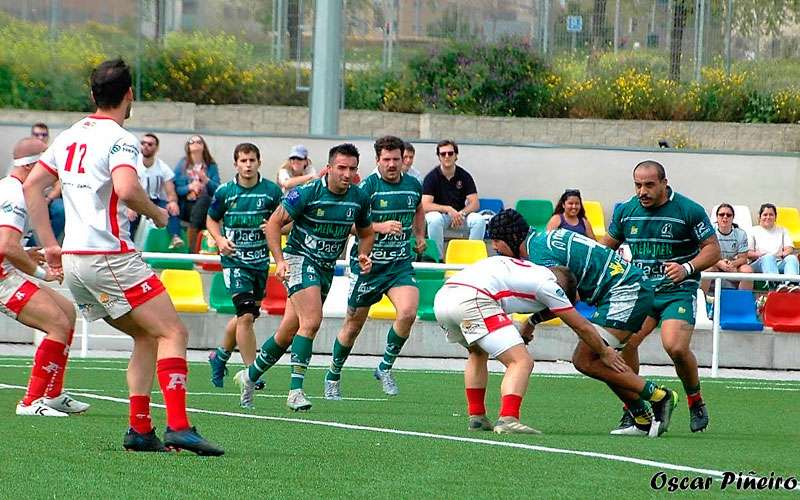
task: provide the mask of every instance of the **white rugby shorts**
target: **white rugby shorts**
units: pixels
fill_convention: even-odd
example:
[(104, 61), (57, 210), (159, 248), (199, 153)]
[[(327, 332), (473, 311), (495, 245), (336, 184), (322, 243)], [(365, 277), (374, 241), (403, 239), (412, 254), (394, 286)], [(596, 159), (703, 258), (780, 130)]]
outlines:
[(4, 314), (16, 320), (19, 314), (30, 299), (40, 289), (38, 285), (26, 278), (22, 273), (12, 270), (0, 282), (0, 310)]

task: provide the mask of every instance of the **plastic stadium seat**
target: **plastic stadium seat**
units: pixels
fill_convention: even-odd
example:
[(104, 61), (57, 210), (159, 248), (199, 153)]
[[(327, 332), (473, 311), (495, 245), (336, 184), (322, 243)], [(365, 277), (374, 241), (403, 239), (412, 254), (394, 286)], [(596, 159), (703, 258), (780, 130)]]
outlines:
[(270, 275), (267, 280), (265, 294), (260, 306), (261, 310), (265, 311), (271, 315), (283, 315), (285, 311), (287, 296), (287, 291), (284, 285), (274, 275)]
[(763, 324), (758, 320), (756, 306), (754, 296), (752, 292), (747, 290), (734, 290), (726, 289), (721, 291), (720, 316), (720, 324), (722, 328), (726, 330), (749, 331), (759, 331), (763, 330)]
[[(185, 238), (185, 234), (181, 234), (185, 244), (175, 249), (169, 249), (171, 238), (165, 228), (153, 228), (146, 234), (142, 252), (172, 253), (181, 254), (188, 254), (188, 249)], [(194, 270), (194, 263), (190, 261), (183, 261), (170, 259), (152, 258), (148, 258), (144, 260), (152, 267), (158, 269), (171, 269)]]
[(553, 203), (549, 200), (521, 199), (516, 202), (515, 208), (525, 219), (528, 224), (533, 227), (539, 232), (544, 231), (549, 220), (552, 217), (554, 208)]
[(224, 279), (222, 273), (216, 273), (213, 277), (211, 287), (209, 300), (211, 308), (217, 311), (218, 313), (231, 314), (235, 314), (235, 309), (228, 291), (224, 283)]
[(603, 209), (601, 202), (585, 200), (583, 203), (586, 213), (587, 218), (592, 227), (595, 237), (598, 239), (605, 235), (606, 231)]
[[(426, 241), (427, 244), (421, 262), (441, 263), (441, 256), (435, 243), (434, 240), (428, 238)], [(445, 274), (443, 270), (423, 269), (415, 269), (415, 274), (417, 279), (443, 279)], [(410, 245), (412, 249), (412, 255), (416, 255), (413, 249), (415, 246), (415, 238), (412, 236), (410, 240)]]
[(791, 207), (777, 207), (777, 215), (776, 224), (786, 228), (790, 235), (793, 245), (796, 247), (800, 246), (800, 212), (797, 208)]
[(587, 304), (586, 302), (579, 301), (575, 304), (575, 308), (585, 319), (590, 320), (596, 311), (596, 307)]
[(700, 289), (698, 289), (696, 299), (696, 316), (695, 329), (713, 329), (713, 321), (709, 318), (706, 299), (704, 292)]
[(430, 321), (436, 321), (433, 307), (435, 296), (444, 283), (443, 278), (421, 279), (417, 278), (417, 284), (419, 291), (419, 300), (418, 317), (423, 320)]
[(504, 203), (502, 199), (488, 198), (479, 198), (479, 211), (487, 210), (495, 213), (496, 214), (504, 209)]
[(208, 311), (208, 305), (204, 299), (204, 292), (200, 273), (194, 270), (183, 270), (167, 269), (161, 272), (160, 278), (166, 289), (177, 311), (182, 312), (203, 313)]
[[(199, 233), (196, 248), (199, 248), (199, 253), (205, 255), (218, 255), (218, 249), (213, 238), (207, 230), (204, 230)], [(200, 266), (204, 271), (215, 272), (220, 272), (222, 268), (220, 263), (201, 263)]]
[(764, 310), (764, 323), (777, 332), (785, 332), (800, 333), (800, 294), (793, 293), (769, 292)]
[(323, 306), (323, 318), (344, 318), (346, 315), (348, 294), (349, 290), (349, 277), (345, 276), (334, 276), (331, 288)]
[[(482, 240), (466, 240), (456, 239), (449, 242), (446, 250), (445, 263), (452, 264), (471, 264), (481, 260), (487, 258), (488, 254), (485, 242)], [(456, 271), (450, 271), (445, 274), (448, 276), (455, 274)]]
[(396, 319), (396, 311), (394, 306), (389, 299), (387, 295), (384, 294), (379, 302), (371, 306), (368, 313), (368, 318), (379, 319), (392, 320)]
[[(563, 322), (560, 318), (556, 317), (555, 318), (542, 322), (535, 326), (549, 326), (554, 327), (563, 325)], [(513, 320), (517, 322), (522, 323), (528, 320), (531, 315), (530, 314), (516, 313), (512, 313), (511, 316)]]
[[(733, 222), (749, 234), (753, 226), (753, 221), (752, 214), (749, 207), (746, 205), (733, 205), (734, 211), (734, 218)], [(716, 213), (719, 206), (718, 204), (713, 206), (709, 215), (712, 223), (716, 223)]]

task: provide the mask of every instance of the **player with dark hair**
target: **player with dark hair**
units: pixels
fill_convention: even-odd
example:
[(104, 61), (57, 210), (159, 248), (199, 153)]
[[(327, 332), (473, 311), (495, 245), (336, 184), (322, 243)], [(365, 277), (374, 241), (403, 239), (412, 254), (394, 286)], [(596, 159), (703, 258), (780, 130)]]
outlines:
[(222, 185), (216, 190), (209, 208), (206, 224), (219, 249), (225, 284), (236, 309), (236, 318), (232, 318), (226, 326), (223, 343), (209, 357), (212, 384), (222, 388), (227, 363), (237, 343), (245, 366), (252, 365), (256, 356), (256, 339), (254, 331), (254, 322), (260, 314), (260, 303), (265, 291), (270, 260), (266, 237), (266, 222), (279, 205), (283, 194), (277, 184), (262, 177), (259, 172), (261, 162), (259, 149), (252, 143), (241, 143), (235, 147), (233, 155), (236, 174), (234, 179)]
[(331, 364), (325, 378), (325, 399), (341, 400), (340, 380), (342, 368), (367, 318), (370, 306), (378, 302), (385, 293), (396, 309), (398, 315), (388, 333), (385, 353), (374, 373), (375, 378), (381, 381), (383, 390), (387, 395), (397, 395), (399, 391), (391, 369), (409, 335), (417, 314), (419, 295), (412, 266), (413, 257), (410, 240), (413, 231), (416, 243), (415, 251), (420, 255), (425, 249), (425, 230), (424, 213), (421, 207), (422, 187), (418, 180), (402, 172), (403, 140), (393, 136), (378, 138), (374, 145), (378, 170), (366, 178), (359, 187), (370, 199), (375, 242), (370, 255), (373, 264), (370, 273), (360, 273), (357, 246), (353, 246), (350, 258), (350, 274), (351, 284), (346, 318), (333, 346)]
[[(707, 409), (701, 394), (697, 362), (690, 345), (695, 323), (696, 296), (700, 281), (700, 272), (715, 264), (720, 258), (721, 253), (715, 230), (702, 206), (672, 190), (668, 183), (663, 165), (653, 160), (647, 160), (637, 164), (633, 171), (635, 196), (619, 206), (614, 212), (609, 229), (602, 242), (615, 250), (624, 242), (629, 243), (633, 263), (642, 269), (645, 277), (655, 289), (655, 300), (651, 315), (640, 331), (631, 338), (623, 352), (628, 365), (637, 373), (639, 366), (637, 346), (655, 329), (660, 319), (662, 344), (674, 364), (687, 396), (690, 413), (690, 431), (695, 432), (706, 430), (709, 419)], [(630, 429), (633, 425), (630, 413), (624, 410), (618, 430)]]
[[(134, 338), (134, 344), (127, 374), (130, 405), (130, 426), (122, 445), (131, 451), (166, 451), (167, 447), (189, 450), (201, 455), (222, 455), (224, 451), (198, 434), (189, 422), (186, 405), (188, 367), (186, 362), (187, 332), (161, 282), (137, 252), (131, 240), (126, 212), (128, 208), (152, 219), (156, 226), (165, 227), (167, 220), (166, 211), (152, 203), (140, 184), (136, 170), (139, 151), (136, 137), (121, 126), (130, 114), (133, 98), (130, 69), (121, 59), (102, 62), (92, 73), (91, 89), (98, 110), (61, 133), (43, 155), (25, 183), (24, 191), (34, 229), (42, 242), (47, 262), (54, 273), (62, 273), (80, 310), (89, 321), (101, 319)], [(63, 249), (58, 245), (50, 226), (43, 189), (61, 179), (66, 211), (66, 228)], [(150, 394), (156, 373), (167, 410), (167, 426), (163, 443), (156, 435), (150, 419)]]
[[(267, 243), (276, 263), (275, 274), (287, 287), (289, 297), (284, 315), (276, 333), (263, 344), (260, 353), (248, 368), (237, 373), (235, 379), (241, 390), (241, 405), (251, 406), (256, 382), (291, 346), (291, 384), (286, 406), (295, 411), (307, 411), (313, 406), (303, 391), (305, 373), (311, 358), (313, 341), (322, 321), (322, 305), (331, 287), (336, 260), (344, 249), (354, 224), (359, 239), (357, 258), (361, 273), (368, 273), (373, 265), (370, 258), (374, 237), (370, 217), (370, 199), (353, 182), (358, 170), (359, 152), (353, 144), (342, 144), (331, 148), (325, 175), (319, 179), (295, 188), (286, 195), (267, 223)], [(285, 249), (281, 249), (281, 229), (294, 221)]]
[[(621, 259), (618, 254), (583, 235), (562, 228), (537, 235), (531, 230), (521, 214), (512, 209), (506, 209), (491, 219), (488, 225), (488, 235), (498, 253), (526, 259), (541, 266), (566, 266), (577, 278), (577, 291), (583, 301), (598, 308), (590, 322), (577, 313), (562, 318), (573, 330), (596, 331), (606, 346), (620, 351), (629, 337), (642, 326), (654, 301), (653, 290), (645, 281), (641, 271)], [(573, 354), (573, 364), (580, 372), (606, 383), (630, 409), (635, 418), (635, 424), (628, 434), (656, 437), (667, 431), (677, 395), (673, 391), (641, 378), (627, 366), (622, 370), (614, 370), (603, 358), (604, 354), (582, 337)], [(522, 335), (531, 336), (536, 323), (551, 318), (550, 314), (535, 314), (522, 327)]]

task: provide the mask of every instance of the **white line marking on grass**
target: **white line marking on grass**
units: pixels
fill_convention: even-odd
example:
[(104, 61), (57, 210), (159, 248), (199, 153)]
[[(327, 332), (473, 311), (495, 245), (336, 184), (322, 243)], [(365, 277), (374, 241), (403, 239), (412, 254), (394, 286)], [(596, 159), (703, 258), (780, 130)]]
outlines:
[[(187, 392), (188, 395), (219, 396), (233, 396), (240, 397), (239, 393), (217, 392)], [(374, 398), (352, 397), (343, 397), (342, 400), (376, 402), (383, 402), (388, 401), (388, 398)], [(256, 397), (271, 398), (286, 398), (286, 394), (255, 394)], [(308, 399), (324, 399), (324, 396), (307, 396)], [(160, 394), (160, 391), (154, 391), (151, 392)]]
[[(601, 459), (618, 462), (629, 463), (660, 469), (703, 474), (721, 481), (725, 472), (712, 469), (708, 469), (611, 454), (587, 451), (564, 449), (513, 442), (499, 441), (458, 436), (368, 426), (335, 422), (260, 415), (223, 411), (218, 411), (187, 407), (186, 411), (192, 413), (250, 419), (310, 425), (340, 429), (373, 432), (378, 433), (425, 438), (437, 440), (476, 444), (541, 452)], [(100, 400), (128, 404), (128, 399), (88, 393), (72, 392), (73, 395)], [(0, 389), (26, 389), (25, 386), (6, 384), (0, 383)], [(166, 408), (163, 404), (151, 403), (151, 407)], [(742, 475), (741, 477), (753, 478), (757, 480), (759, 476), (748, 476)], [(799, 486), (794, 490), (800, 490)]]
[[(71, 364), (67, 366), (67, 371), (76, 370), (85, 370), (108, 371), (127, 371), (127, 368), (98, 367), (92, 367), (72, 366)], [(30, 368), (32, 365), (32, 363), (25, 364), (0, 364), (0, 368)]]
[(746, 390), (774, 391), (800, 392), (800, 387), (796, 388), (782, 387), (751, 387), (739, 385), (734, 386), (726, 386), (725, 389)]

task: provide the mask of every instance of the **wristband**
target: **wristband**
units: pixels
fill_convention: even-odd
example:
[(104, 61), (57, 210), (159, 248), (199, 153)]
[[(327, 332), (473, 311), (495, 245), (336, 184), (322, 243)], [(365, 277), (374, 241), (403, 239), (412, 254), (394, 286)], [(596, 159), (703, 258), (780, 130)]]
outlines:
[(45, 280), (47, 276), (47, 272), (43, 267), (39, 266), (37, 266), (33, 274), (33, 276), (41, 280)]
[(691, 262), (687, 262), (682, 264), (682, 266), (685, 270), (687, 274), (686, 275), (688, 276), (694, 273), (695, 269)]
[(541, 312), (537, 312), (530, 315), (527, 321), (530, 325), (534, 326), (539, 323), (544, 321), (544, 318), (542, 313)]

